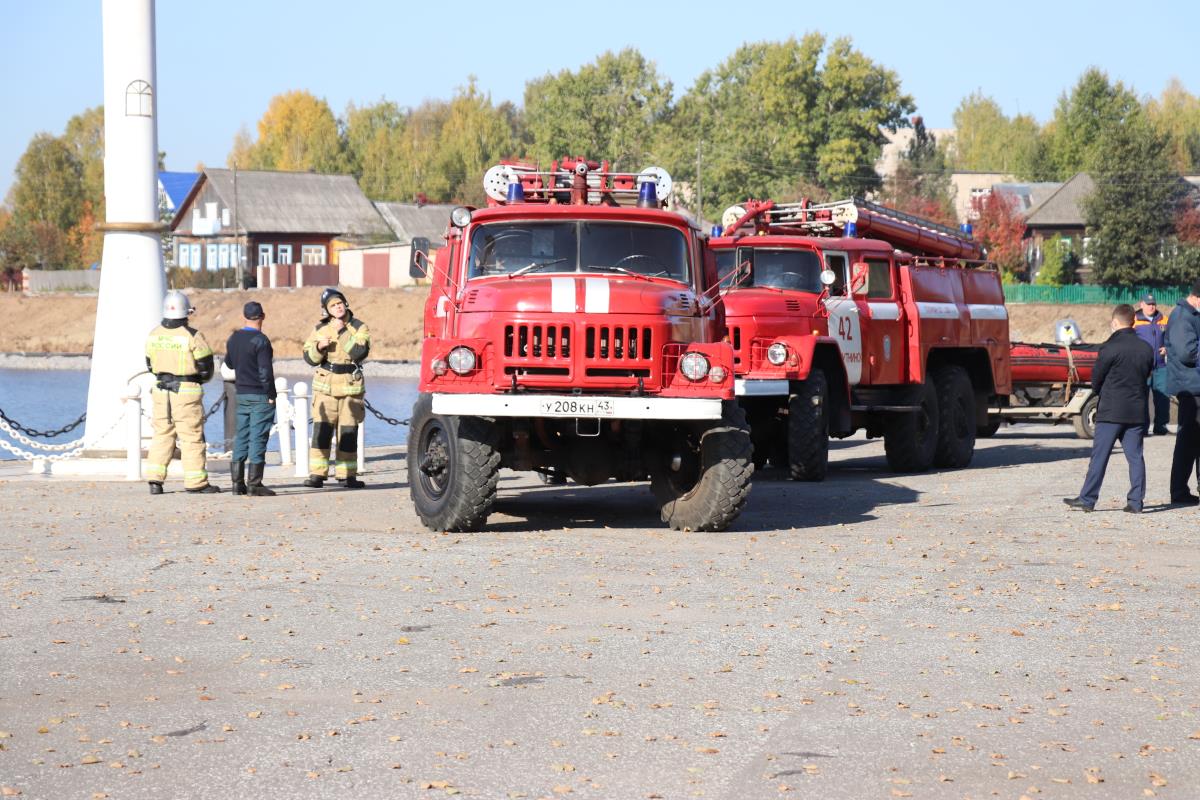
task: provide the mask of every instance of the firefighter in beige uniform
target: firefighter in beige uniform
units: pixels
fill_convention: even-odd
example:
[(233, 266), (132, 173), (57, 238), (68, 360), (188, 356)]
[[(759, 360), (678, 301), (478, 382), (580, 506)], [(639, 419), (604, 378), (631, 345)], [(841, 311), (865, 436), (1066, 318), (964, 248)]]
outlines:
[(364, 383), (361, 364), (368, 356), (370, 344), (369, 332), (366, 325), (354, 317), (343, 294), (334, 288), (326, 288), (320, 297), (324, 317), (304, 343), (304, 357), (306, 362), (317, 368), (312, 381), (313, 400), (312, 404), (313, 434), (309, 460), (309, 475), (304, 485), (314, 488), (322, 487), (328, 474), (330, 448), (336, 433), (335, 476), (347, 488), (361, 488), (365, 485), (357, 477), (357, 441), (358, 427), (364, 419)]
[(154, 438), (149, 452), (147, 470), (150, 494), (160, 494), (177, 441), (182, 457), (186, 490), (197, 493), (217, 493), (219, 488), (209, 483), (206, 468), (206, 444), (203, 431), (204, 417), (202, 386), (214, 373), (213, 352), (202, 335), (185, 323), (193, 308), (183, 292), (171, 291), (164, 298), (162, 323), (152, 331), (147, 339), (145, 352), (147, 367), (158, 379), (152, 393)]

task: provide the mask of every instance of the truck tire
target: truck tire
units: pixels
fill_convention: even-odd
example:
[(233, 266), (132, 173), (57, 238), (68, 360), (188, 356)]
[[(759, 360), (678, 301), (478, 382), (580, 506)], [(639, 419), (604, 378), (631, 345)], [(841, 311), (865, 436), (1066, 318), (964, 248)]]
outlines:
[(415, 404), (410, 425), (407, 453), (408, 475), (411, 497), (418, 516), (424, 525), (434, 531), (477, 531), (483, 527), (495, 500), (501, 457), (495, 442), (495, 431), (492, 423), (477, 417), (433, 415), (431, 395), (421, 394)]
[(661, 517), (672, 529), (686, 531), (720, 531), (726, 529), (740, 512), (748, 496), (753, 472), (753, 449), (744, 411), (734, 400), (723, 403), (723, 418), (707, 427), (694, 430), (694, 436), (688, 436), (681, 468), (675, 471), (665, 458), (659, 458), (651, 471), (651, 489), (660, 505)]
[(938, 439), (938, 400), (934, 387), (927, 382), (920, 386), (918, 391), (920, 408), (917, 412), (890, 415), (885, 425), (884, 434), (885, 451), (889, 468), (896, 472), (918, 472), (927, 470), (933, 465)]
[(934, 466), (950, 468), (965, 468), (972, 461), (976, 437), (975, 395), (969, 376), (965, 369), (956, 365), (947, 365), (934, 370), (932, 377), (938, 400), (939, 418), (937, 447), (935, 451)]
[(827, 474), (829, 441), (827, 417), (828, 397), (828, 383), (824, 372), (815, 369), (789, 398), (787, 447), (790, 477), (794, 480), (815, 482), (824, 480)]
[(995, 435), (1001, 426), (1002, 418), (998, 416), (989, 416), (988, 423), (982, 426), (977, 426), (976, 433), (976, 438), (989, 438)]
[(1073, 419), (1073, 424), (1076, 434), (1079, 438), (1089, 440), (1094, 438), (1095, 432), (1095, 420), (1100, 396), (1093, 394), (1084, 404), (1079, 415)]

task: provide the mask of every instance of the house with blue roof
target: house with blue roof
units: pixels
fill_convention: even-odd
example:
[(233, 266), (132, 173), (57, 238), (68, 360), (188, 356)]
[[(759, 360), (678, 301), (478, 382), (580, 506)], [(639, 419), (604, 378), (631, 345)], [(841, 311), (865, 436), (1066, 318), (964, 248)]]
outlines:
[(168, 219), (172, 218), (200, 177), (200, 173), (192, 172), (159, 171), (158, 176), (158, 196), (159, 206), (164, 212)]

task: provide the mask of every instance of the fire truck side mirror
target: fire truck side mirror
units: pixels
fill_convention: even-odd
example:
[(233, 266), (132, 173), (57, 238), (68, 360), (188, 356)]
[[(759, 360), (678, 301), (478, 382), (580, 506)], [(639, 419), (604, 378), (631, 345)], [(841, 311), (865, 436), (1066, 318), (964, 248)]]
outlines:
[(409, 276), (414, 278), (431, 277), (428, 255), (430, 247), (429, 239), (422, 237), (414, 237), (411, 243), (410, 253)]
[(867, 263), (863, 262), (855, 262), (852, 267), (851, 294), (865, 293), (868, 280), (869, 269)]

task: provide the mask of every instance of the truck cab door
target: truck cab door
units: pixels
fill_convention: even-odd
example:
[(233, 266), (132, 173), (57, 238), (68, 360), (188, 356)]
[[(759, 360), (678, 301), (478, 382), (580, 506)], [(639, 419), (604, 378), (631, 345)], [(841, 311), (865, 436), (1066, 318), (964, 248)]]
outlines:
[(859, 305), (849, 293), (850, 280), (849, 259), (846, 253), (826, 251), (824, 255), (825, 267), (835, 273), (835, 279), (824, 302), (828, 313), (828, 333), (838, 341), (848, 383), (853, 386), (865, 381), (869, 383), (869, 375), (863, 374), (863, 344)]
[(903, 382), (905, 353), (904, 324), (895, 271), (890, 257), (871, 254), (858, 263), (865, 264), (865, 281), (852, 285), (855, 301), (860, 311), (865, 359), (871, 385), (891, 385)]

